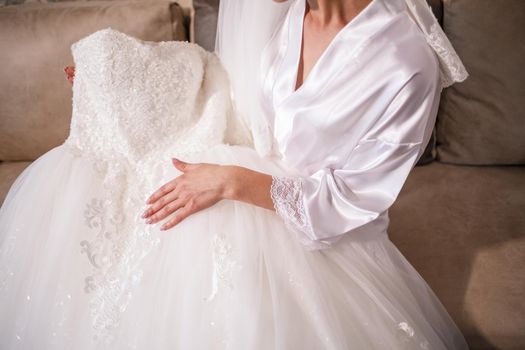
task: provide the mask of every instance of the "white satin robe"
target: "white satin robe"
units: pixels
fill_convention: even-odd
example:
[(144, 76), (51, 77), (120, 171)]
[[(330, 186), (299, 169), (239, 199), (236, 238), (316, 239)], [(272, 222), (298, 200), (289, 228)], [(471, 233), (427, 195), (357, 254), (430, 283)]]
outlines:
[(438, 58), (423, 34), (409, 15), (404, 0), (373, 0), (337, 34), (319, 59), (302, 85), (295, 91), (302, 36), (303, 19), (307, 0), (294, 0), (281, 24), (262, 54), (261, 68), (262, 76), (261, 103), (274, 136), (273, 153), (281, 155), (289, 166), (297, 169), (300, 175), (273, 178), (271, 194), (277, 212), (308, 249), (320, 249), (329, 247), (346, 235), (385, 235), (389, 223), (388, 210), (398, 195), (409, 173), (423, 152), (432, 132), (440, 98), (441, 87)]

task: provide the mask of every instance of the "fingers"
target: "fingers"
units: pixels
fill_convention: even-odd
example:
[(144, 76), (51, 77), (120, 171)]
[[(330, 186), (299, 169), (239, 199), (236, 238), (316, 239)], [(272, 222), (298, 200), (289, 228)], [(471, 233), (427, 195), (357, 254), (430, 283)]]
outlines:
[(70, 74), (74, 74), (75, 70), (75, 66), (67, 66), (63, 69), (67, 72), (66, 73)]
[(152, 224), (164, 219), (165, 218), (180, 208), (184, 207), (185, 203), (184, 202), (181, 198), (177, 198), (164, 206), (154, 214), (149, 217), (146, 221), (147, 224)]
[(175, 180), (172, 180), (162, 186), (149, 197), (146, 202), (148, 204), (152, 204), (159, 199), (168, 193), (174, 190), (176, 186), (176, 184)]
[(175, 215), (161, 226), (160, 230), (164, 231), (169, 229), (173, 227), (179, 223), (190, 215), (196, 211), (195, 207), (192, 201), (188, 201)]
[(178, 196), (176, 191), (172, 190), (172, 191), (166, 194), (162, 197), (157, 200), (149, 207), (145, 210), (141, 217), (145, 219), (156, 213), (162, 209), (167, 205), (175, 200)]
[(75, 66), (68, 66), (64, 68), (64, 70), (67, 76), (67, 80), (71, 83), (73, 83), (75, 71)]
[(152, 224), (164, 219), (176, 211), (175, 216), (161, 226), (161, 230), (166, 230), (171, 228), (196, 211), (195, 205), (195, 201), (187, 188), (186, 178), (187, 174), (183, 173), (197, 169), (206, 164), (198, 163), (187, 163), (174, 158), (173, 157), (172, 162), (175, 167), (182, 172), (178, 177), (163, 185), (146, 200), (146, 203), (152, 205), (142, 214), (142, 218), (146, 218), (146, 224)]
[(64, 72), (68, 75), (69, 75), (71, 70), (71, 66), (67, 66), (65, 67), (64, 68)]

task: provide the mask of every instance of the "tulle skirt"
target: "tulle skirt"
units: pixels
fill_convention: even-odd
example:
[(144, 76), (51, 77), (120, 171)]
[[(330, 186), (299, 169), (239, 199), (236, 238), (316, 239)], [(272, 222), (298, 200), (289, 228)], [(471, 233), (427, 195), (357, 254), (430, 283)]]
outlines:
[[(0, 349), (266, 349), (467, 349), (464, 338), (433, 292), (383, 232), (367, 235), (348, 234), (330, 249), (306, 250), (275, 212), (238, 201), (223, 200), (211, 207), (190, 216), (168, 231), (159, 231), (160, 224), (154, 226), (145, 234), (118, 232), (119, 220), (107, 216), (102, 200), (105, 189), (90, 160), (71, 154), (65, 146), (58, 146), (34, 161), (15, 181), (0, 211)], [(253, 149), (241, 146), (218, 145), (191, 160), (222, 164), (235, 164), (276, 175), (286, 170), (277, 160), (259, 158)], [(180, 174), (167, 160), (171, 178)], [(141, 220), (135, 220), (136, 228), (146, 226)]]

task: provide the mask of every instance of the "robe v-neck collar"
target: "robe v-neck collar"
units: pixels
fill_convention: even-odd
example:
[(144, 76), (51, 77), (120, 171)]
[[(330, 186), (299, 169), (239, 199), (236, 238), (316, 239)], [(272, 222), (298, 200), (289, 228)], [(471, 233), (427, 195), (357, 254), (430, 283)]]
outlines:
[(295, 89), (297, 80), (302, 41), (306, 0), (297, 0), (290, 9), (288, 21), (288, 32), (286, 38), (285, 47), (282, 51), (279, 67), (273, 89), (273, 96), (274, 106), (277, 107), (286, 100), (300, 96), (316, 96), (321, 92), (321, 88), (336, 75), (337, 70), (355, 60), (374, 32), (381, 27), (380, 23), (392, 17), (392, 7), (387, 4), (388, 0), (373, 0), (337, 33), (323, 52), (299, 88)]

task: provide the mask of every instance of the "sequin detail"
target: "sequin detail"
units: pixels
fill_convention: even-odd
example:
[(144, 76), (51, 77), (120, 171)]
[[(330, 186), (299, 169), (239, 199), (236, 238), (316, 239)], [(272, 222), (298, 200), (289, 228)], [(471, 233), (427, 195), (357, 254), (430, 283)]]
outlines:
[(319, 303), (314, 302), (317, 297), (315, 288), (308, 288), (302, 280), (305, 275), (305, 271), (296, 271), (298, 272), (297, 276), (304, 276), (302, 277), (296, 277), (296, 273), (291, 270), (287, 270), (288, 281), (293, 290), (298, 297), (298, 301), (308, 318), (313, 324), (315, 329), (316, 329), (323, 344), (323, 348), (328, 349), (334, 349), (338, 347), (334, 344), (334, 340), (329, 336), (330, 330), (326, 328), (329, 323), (325, 318), (325, 314)]
[[(10, 284), (9, 282), (14, 276), (13, 267), (8, 263), (0, 265), (0, 291), (7, 292)], [(7, 261), (8, 262), (12, 261), (12, 256), (14, 252), (14, 248), (16, 244), (17, 236), (16, 234), (7, 236), (6, 240), (3, 245), (0, 251), (0, 255), (3, 261)], [(14, 232), (19, 233), (19, 228), (16, 228)]]

